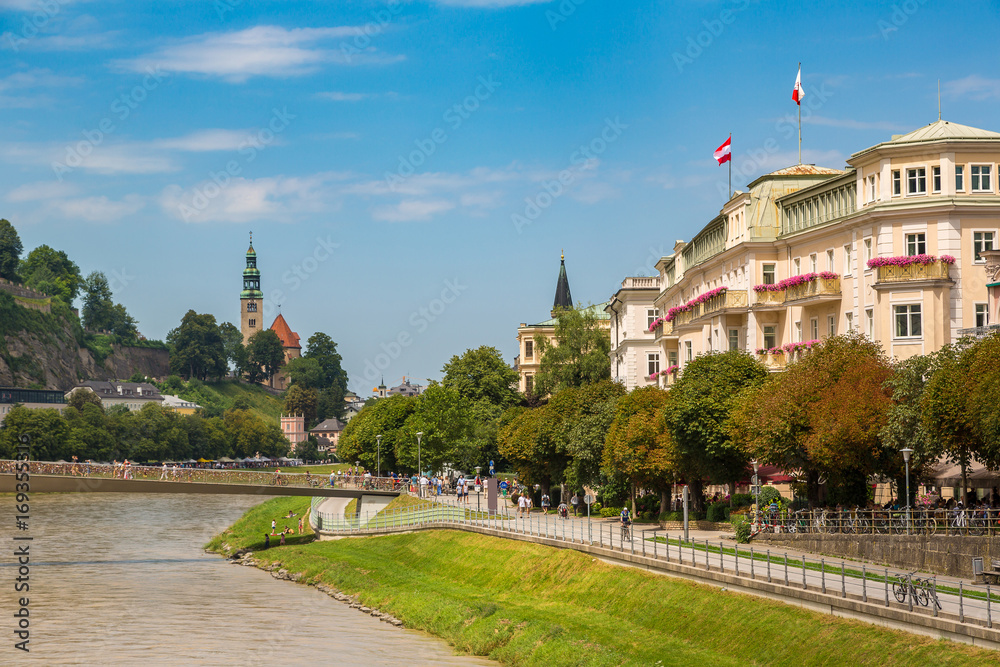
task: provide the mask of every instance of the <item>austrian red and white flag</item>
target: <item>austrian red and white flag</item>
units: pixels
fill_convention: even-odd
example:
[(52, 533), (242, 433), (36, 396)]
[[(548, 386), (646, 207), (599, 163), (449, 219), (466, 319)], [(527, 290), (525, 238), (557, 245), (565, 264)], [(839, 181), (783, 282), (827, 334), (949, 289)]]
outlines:
[(801, 105), (801, 101), (805, 95), (804, 89), (801, 84), (801, 66), (800, 64), (798, 71), (792, 95), (792, 99), (797, 103), (795, 104)]
[(715, 150), (714, 157), (717, 161), (719, 165), (731, 160), (731, 135), (720, 147)]

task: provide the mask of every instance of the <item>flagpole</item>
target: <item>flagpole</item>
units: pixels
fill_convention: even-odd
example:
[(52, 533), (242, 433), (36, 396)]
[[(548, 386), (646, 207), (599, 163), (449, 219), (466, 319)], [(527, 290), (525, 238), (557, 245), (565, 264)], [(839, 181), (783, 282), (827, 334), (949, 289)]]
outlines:
[[(801, 100), (797, 101), (798, 113), (798, 162), (801, 166), (802, 162), (801, 145), (802, 141), (801, 128)], [(799, 72), (801, 69), (801, 62), (799, 62)]]
[(729, 136), (730, 146), (730, 159), (728, 160), (729, 166), (729, 199), (732, 200), (732, 187), (731, 183), (732, 167), (731, 150), (732, 152), (731, 145), (731, 132)]

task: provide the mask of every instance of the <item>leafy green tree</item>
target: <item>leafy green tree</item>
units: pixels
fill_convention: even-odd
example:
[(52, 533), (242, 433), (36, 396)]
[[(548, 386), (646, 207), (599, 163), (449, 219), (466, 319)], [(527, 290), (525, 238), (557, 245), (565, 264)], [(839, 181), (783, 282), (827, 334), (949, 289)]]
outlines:
[(19, 273), (25, 285), (31, 288), (59, 298), (70, 305), (77, 296), (84, 282), (78, 266), (70, 260), (64, 251), (57, 251), (46, 245), (41, 245), (30, 252), (20, 265)]
[(23, 252), (23, 245), (16, 230), (10, 222), (5, 219), (0, 219), (0, 277), (13, 281), (18, 279), (18, 270), (21, 253)]
[(171, 346), (170, 365), (171, 372), (189, 378), (203, 379), (223, 377), (227, 368), (225, 346), (220, 330), (213, 315), (197, 313), (190, 309), (183, 317), (180, 325), (168, 333), (167, 342)]
[(591, 309), (560, 309), (556, 315), (557, 320), (554, 332), (554, 342), (541, 335), (535, 335), (535, 349), (541, 360), (539, 370), (534, 379), (534, 392), (542, 396), (568, 388), (580, 387), (610, 378), (610, 366), (608, 359), (610, 348), (610, 338), (602, 322)]
[(495, 347), (482, 346), (475, 349), (469, 349), (460, 357), (455, 355), (442, 367), (443, 377), (441, 384), (445, 387), (456, 390), (461, 397), (473, 402), (484, 401), (504, 409), (516, 404), (520, 400), (515, 388), (518, 381), (518, 373), (504, 361), (501, 354)]
[(1000, 440), (997, 436), (997, 402), (1000, 398), (1000, 378), (997, 374), (997, 355), (1000, 351), (1000, 338), (996, 334), (973, 344), (967, 340), (943, 348), (937, 352), (938, 363), (926, 386), (921, 402), (924, 429), (941, 445), (942, 451), (950, 461), (961, 466), (962, 474), (963, 497), (968, 487), (968, 469), (974, 459), (990, 467), (1000, 467)]
[(888, 416), (890, 393), (885, 384), (892, 372), (888, 359), (879, 344), (858, 332), (828, 339), (798, 362), (789, 365), (785, 372), (769, 377), (761, 384), (741, 393), (733, 408), (731, 434), (750, 458), (788, 470), (800, 469), (804, 472), (809, 502), (814, 505), (819, 502), (820, 479), (825, 476), (830, 487), (854, 485), (852, 502), (863, 504), (866, 500), (865, 478), (878, 470), (878, 463), (883, 457), (880, 435)]
[[(373, 402), (365, 406), (355, 417), (350, 420), (341, 435), (338, 446), (338, 454), (342, 460), (347, 462), (362, 461), (367, 469), (375, 469), (377, 462), (377, 435), (382, 435), (381, 446), (381, 467), (383, 471), (402, 470), (405, 466), (397, 461), (397, 451), (406, 451), (410, 444), (403, 442), (403, 438), (408, 437), (402, 430), (409, 416), (417, 409), (417, 398), (398, 395), (394, 395)], [(408, 470), (416, 470), (416, 458), (414, 450), (414, 464)], [(416, 442), (411, 443), (415, 451)]]
[(738, 395), (747, 388), (760, 384), (769, 375), (763, 365), (744, 352), (730, 352), (701, 355), (686, 365), (684, 371), (670, 391), (670, 399), (664, 406), (664, 424), (675, 446), (679, 464), (693, 493), (696, 509), (700, 510), (703, 478), (708, 477), (715, 483), (730, 485), (730, 493), (735, 494), (735, 484), (745, 476), (749, 461), (746, 453), (732, 440), (730, 418), (734, 403)]
[(224, 352), (227, 360), (238, 376), (243, 374), (246, 365), (247, 355), (245, 347), (243, 343), (243, 337), (242, 333), (236, 326), (229, 322), (224, 322), (219, 325), (219, 332), (222, 339)]
[(289, 451), (289, 443), (277, 424), (267, 422), (250, 410), (241, 410), (233, 409), (225, 412), (223, 422), (229, 442), (229, 447), (236, 455), (241, 457), (254, 456), (258, 453), (272, 458), (283, 456)]
[[(400, 432), (396, 445), (395, 455), (399, 464), (409, 469), (417, 469), (418, 459), (424, 471), (440, 471), (446, 462), (464, 470), (468, 464), (475, 465), (479, 458), (471, 438), (471, 425), (468, 401), (462, 399), (457, 391), (432, 382), (420, 396), (416, 397), (416, 407), (406, 420)], [(417, 432), (422, 433), (418, 458)]]
[(536, 408), (510, 408), (502, 420), (497, 436), (499, 451), (517, 471), (520, 479), (530, 484), (538, 483), (547, 492), (553, 483), (563, 483), (570, 477), (574, 451), (571, 441), (575, 429), (582, 420), (606, 409), (605, 402), (617, 400), (626, 393), (623, 386), (608, 380), (576, 388), (568, 388), (553, 394), (546, 405)]
[(323, 379), (319, 361), (313, 358), (301, 357), (290, 360), (285, 367), (285, 372), (293, 385), (304, 388), (317, 389), (322, 388)]
[(272, 329), (262, 329), (251, 336), (247, 347), (248, 357), (248, 374), (251, 382), (260, 382), (264, 380), (270, 380), (283, 364), (285, 352), (280, 339)]
[(103, 414), (103, 407), (100, 397), (92, 391), (85, 389), (77, 389), (70, 394), (66, 401), (68, 406), (75, 408), (82, 411), (84, 405), (91, 404), (96, 406)]
[(296, 444), (294, 448), (294, 453), (296, 457), (308, 462), (320, 460), (321, 457), (318, 448), (318, 444), (317, 440), (314, 436), (310, 436), (307, 440), (302, 441)]
[(5, 416), (4, 428), (0, 430), (0, 449), (3, 453), (3, 458), (10, 459), (16, 454), (20, 436), (28, 435), (30, 439), (30, 455), (33, 460), (55, 461), (60, 460), (69, 460), (73, 454), (67, 441), (68, 428), (64, 419), (55, 409), (29, 409), (16, 404)]
[(316, 332), (308, 340), (304, 358), (318, 362), (320, 370), (319, 384), (315, 388), (324, 389), (336, 387), (341, 389), (341, 399), (347, 390), (348, 377), (342, 366), (342, 358), (337, 349), (337, 345), (326, 333)]
[(298, 385), (293, 385), (285, 392), (283, 412), (287, 415), (303, 415), (305, 420), (305, 426), (308, 429), (316, 425), (316, 420), (318, 397), (318, 393), (316, 389), (308, 388), (304, 388)]
[(635, 495), (638, 488), (653, 488), (661, 491), (661, 511), (665, 510), (664, 487), (669, 488), (667, 481), (671, 460), (668, 441), (664, 439), (658, 415), (667, 401), (667, 392), (654, 386), (637, 388), (619, 399), (615, 407), (614, 418), (607, 433), (602, 461), (609, 475), (622, 474), (629, 480), (632, 511), (635, 512)]
[(112, 299), (112, 292), (106, 276), (101, 272), (96, 271), (89, 274), (83, 284), (83, 303), (82, 318), (84, 328), (91, 331), (107, 331), (125, 340), (134, 340), (138, 335), (137, 323), (127, 312), (123, 305), (114, 303)]
[(71, 406), (65, 410), (63, 416), (68, 428), (67, 441), (67, 448), (70, 453), (78, 457), (80, 461), (92, 460), (109, 461), (115, 457), (118, 448), (115, 436), (109, 429), (109, 420), (99, 405), (89, 402), (83, 404), (79, 409)]

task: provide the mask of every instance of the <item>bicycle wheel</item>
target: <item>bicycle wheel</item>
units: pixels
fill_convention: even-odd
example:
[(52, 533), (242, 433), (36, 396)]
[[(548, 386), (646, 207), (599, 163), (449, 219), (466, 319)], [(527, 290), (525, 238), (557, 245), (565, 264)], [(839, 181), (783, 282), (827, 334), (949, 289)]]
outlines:
[(969, 532), (971, 535), (980, 536), (984, 534), (988, 526), (985, 519), (979, 516), (977, 516), (970, 521)]
[(915, 600), (921, 605), (926, 607), (928, 605), (930, 597), (928, 589), (930, 585), (928, 581), (921, 579), (914, 579), (913, 582)]
[(906, 597), (907, 593), (907, 587), (905, 583), (900, 581), (897, 581), (892, 584), (893, 595), (897, 601), (901, 603), (905, 602)]

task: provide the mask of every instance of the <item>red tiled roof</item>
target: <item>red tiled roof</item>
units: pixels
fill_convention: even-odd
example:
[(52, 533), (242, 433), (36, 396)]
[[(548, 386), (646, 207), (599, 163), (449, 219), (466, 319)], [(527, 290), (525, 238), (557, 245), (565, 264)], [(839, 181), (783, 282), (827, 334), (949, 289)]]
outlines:
[(283, 347), (301, 349), (299, 342), (300, 338), (298, 334), (292, 331), (281, 314), (279, 314), (270, 328), (277, 334), (282, 343)]

